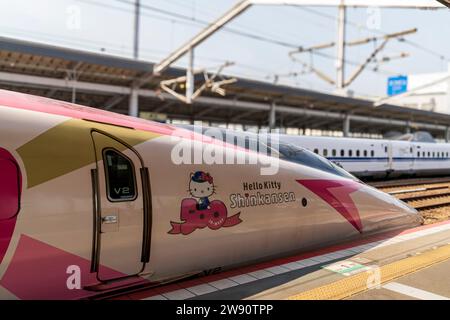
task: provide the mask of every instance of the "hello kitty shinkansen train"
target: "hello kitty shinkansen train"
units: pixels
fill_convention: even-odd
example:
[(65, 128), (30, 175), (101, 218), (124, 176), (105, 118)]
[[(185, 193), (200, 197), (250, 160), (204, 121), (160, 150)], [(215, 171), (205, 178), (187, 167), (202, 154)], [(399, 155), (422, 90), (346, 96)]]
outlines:
[[(75, 299), (95, 295), (114, 286), (128, 286), (140, 281), (156, 284), (218, 268), (228, 268), (342, 241), (384, 231), (415, 226), (422, 222), (417, 212), (403, 203), (348, 176), (339, 175), (296, 163), (265, 156), (211, 139), (201, 144), (203, 137), (187, 130), (49, 99), (0, 90), (0, 299)], [(192, 143), (193, 152), (213, 147), (217, 150), (231, 151), (232, 158), (244, 157), (259, 157), (263, 160), (255, 164), (209, 164), (205, 162), (179, 163), (172, 158), (180, 143)], [(262, 170), (277, 161), (276, 174), (262, 175)]]

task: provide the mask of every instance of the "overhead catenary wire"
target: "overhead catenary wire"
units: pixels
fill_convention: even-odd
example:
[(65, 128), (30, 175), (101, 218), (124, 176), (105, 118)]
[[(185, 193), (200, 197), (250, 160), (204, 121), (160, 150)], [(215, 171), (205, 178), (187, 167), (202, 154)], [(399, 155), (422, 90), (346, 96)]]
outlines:
[[(228, 27), (224, 27), (224, 30), (227, 32), (242, 36), (255, 40), (261, 41), (268, 42), (282, 46), (292, 48), (298, 47), (298, 45), (283, 41), (263, 36), (243, 31), (233, 28)], [(195, 22), (206, 26), (211, 24), (210, 22), (205, 20), (174, 12), (173, 12), (145, 4), (141, 4), (141, 8), (156, 12), (186, 21)], [(114, 0), (114, 1), (131, 5), (135, 5), (133, 1), (125, 0)]]
[[(427, 48), (411, 40), (403, 39), (402, 41), (414, 47), (438, 58), (444, 60), (450, 61), (450, 57), (443, 54), (435, 51), (429, 48)], [(329, 19), (335, 21), (339, 21), (339, 18), (329, 14), (310, 8), (294, 6), (296, 9)], [(346, 23), (351, 26), (356, 28), (361, 29), (361, 28), (373, 33), (377, 33), (383, 35), (387, 35), (388, 33), (377, 29), (373, 29), (363, 25), (350, 20), (346, 18)]]
[[(193, 26), (200, 27), (203, 25), (211, 24), (207, 21), (198, 19), (194, 17), (179, 14), (144, 4), (143, 7), (148, 12), (142, 12), (141, 15), (155, 19), (177, 22), (183, 21), (181, 23)], [(250, 36), (253, 39), (271, 43), (278, 45), (288, 46), (291, 48), (298, 48), (298, 45), (289, 42), (276, 40), (269, 37), (263, 37), (246, 32), (243, 32), (239, 30), (235, 30), (240, 35), (246, 37)], [(83, 0), (76, 0), (78, 1), (97, 5), (103, 7), (110, 7), (108, 8), (119, 10), (133, 14), (131, 7), (128, 11), (126, 7), (116, 6), (110, 3), (100, 3), (95, 1)], [(313, 54), (315, 54), (316, 55), (334, 61), (336, 56), (322, 52)], [(369, 68), (370, 71), (377, 73), (382, 73), (390, 75), (394, 75), (399, 74), (396, 72), (381, 70), (376, 71)], [(115, 0), (116, 2), (125, 4), (130, 6), (134, 5), (134, 1), (122, 0)], [(345, 63), (356, 66), (360, 63), (347, 59), (346, 58)], [(256, 69), (256, 67), (247, 65), (242, 69)], [(149, 14), (149, 11), (156, 12), (156, 14)], [(225, 32), (230, 32), (228, 28)], [(162, 50), (160, 54), (163, 54)], [(241, 65), (239, 62), (237, 65)]]
[[(252, 25), (239, 23), (240, 22), (234, 22), (234, 25), (241, 28), (261, 34), (264, 34), (270, 37), (280, 38), (280, 32), (277, 32), (273, 29), (278, 25), (274, 24), (270, 24), (270, 29), (276, 33), (269, 32), (266, 30), (263, 31), (258, 28), (256, 28)], [(195, 10), (202, 13), (205, 15), (214, 15), (217, 11), (217, 9), (207, 5), (208, 4), (202, 4), (203, 9), (198, 8)], [(312, 25), (329, 30), (329, 25), (317, 21), (312, 19), (306, 19), (302, 16), (302, 22), (306, 22)], [(283, 29), (282, 34), (284, 36), (288, 35), (288, 36), (298, 42), (299, 34), (288, 30)], [(184, 0), (173, 0), (168, 3), (180, 6), (190, 10), (190, 5), (186, 4)], [(283, 12), (283, 19), (289, 12), (291, 11)], [(292, 17), (297, 21), (299, 19), (296, 17)], [(312, 38), (307, 37), (311, 40)], [(301, 34), (303, 36), (306, 34)]]
[[(234, 29), (226, 27), (224, 29), (236, 34), (252, 38), (256, 40), (260, 40), (270, 42), (288, 47), (294, 48), (298, 48), (298, 45), (292, 44), (285, 42), (244, 32)], [(155, 6), (143, 5), (148, 9), (168, 15), (176, 16), (183, 19), (188, 20), (195, 21), (206, 25), (210, 24), (209, 22), (191, 17), (181, 14), (174, 13), (166, 10), (154, 7)], [(441, 59), (450, 61), (450, 58), (442, 54), (418, 44), (411, 40), (403, 39), (404, 42), (418, 49), (440, 58)], [(339, 18), (313, 9), (304, 7), (294, 6), (295, 8), (322, 16), (332, 20), (337, 21)], [(361, 28), (365, 29), (371, 32), (378, 33), (383, 35), (387, 35), (387, 33), (380, 30), (372, 29), (362, 25), (354, 22), (347, 19), (347, 24), (348, 24), (354, 27)], [(360, 63), (345, 59), (344, 62), (348, 64), (358, 66)], [(323, 54), (315, 52), (314, 54), (322, 55), (323, 57), (335, 59), (335, 57), (330, 55)], [(133, 1), (127, 0), (114, 0), (122, 3), (133, 4)], [(373, 70), (371, 71), (378, 72)]]
[[(132, 9), (128, 10), (126, 7), (116, 6), (109, 3), (101, 3), (93, 1), (85, 0), (76, 0), (78, 1), (93, 4), (99, 5), (103, 7), (107, 7), (112, 9), (119, 10), (132, 14), (134, 13)], [(179, 18), (173, 18), (173, 19), (163, 16), (149, 14), (148, 12), (143, 12), (141, 15), (157, 19), (175, 21)], [(259, 68), (254, 66), (241, 64), (239, 62), (238, 67), (245, 69), (249, 69), (256, 70), (264, 72), (262, 68)], [(193, 22), (191, 17), (188, 17), (182, 21), (184, 23), (197, 26), (201, 23), (195, 21)], [(80, 39), (71, 42), (82, 43), (85, 45), (87, 40), (92, 43), (91, 47), (94, 47), (94, 43), (98, 42), (88, 39)], [(324, 53), (318, 53), (317, 55), (325, 58), (334, 60), (336, 58), (334, 56)], [(122, 46), (116, 51), (120, 52), (130, 48), (127, 46)], [(298, 48), (299, 45), (285, 42), (286, 44), (293, 48)], [(132, 1), (116, 0), (126, 4), (134, 4), (134, 2)], [(357, 65), (359, 63), (348, 60), (346, 60), (346, 63)], [(114, 44), (105, 42), (105, 45), (109, 46), (113, 46)], [(55, 37), (49, 34), (48, 39)], [(161, 55), (165, 54), (164, 51), (160, 51)], [(203, 21), (202, 24), (205, 24), (209, 22)], [(215, 61), (224, 61), (219, 59), (218, 59)], [(389, 73), (392, 74), (398, 74), (396, 73)], [(204, 58), (207, 59), (213, 59), (209, 58)]]
[[(250, 33), (238, 30), (234, 28), (224, 27), (224, 31), (249, 38), (255, 40), (263, 41), (265, 42), (290, 48), (298, 48), (299, 45), (262, 36), (257, 35)], [(146, 4), (141, 4), (142, 8), (174, 17), (188, 21), (194, 21), (200, 24), (206, 25), (210, 25), (211, 23), (207, 21), (182, 14), (176, 13)], [(333, 61), (337, 58), (334, 55), (321, 52), (314, 52), (314, 54)], [(386, 75), (396, 75), (399, 73), (391, 71), (383, 70), (379, 68), (377, 71), (369, 69), (371, 71), (375, 73), (382, 73)], [(347, 64), (354, 66), (358, 66), (361, 64), (359, 62), (347, 59), (343, 60)], [(124, 3), (130, 5), (134, 5), (134, 2), (129, 0), (113, 0), (120, 3)], [(79, 1), (87, 1), (85, 0), (76, 0)]]

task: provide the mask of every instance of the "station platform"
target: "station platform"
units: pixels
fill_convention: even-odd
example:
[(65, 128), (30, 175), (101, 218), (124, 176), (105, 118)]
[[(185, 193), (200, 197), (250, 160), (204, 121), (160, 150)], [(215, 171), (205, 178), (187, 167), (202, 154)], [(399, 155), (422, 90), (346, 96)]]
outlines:
[(446, 272), (450, 267), (450, 221), (424, 226), (399, 232), (393, 232), (375, 236), (362, 240), (307, 253), (195, 279), (123, 295), (115, 299), (176, 300), (192, 299), (197, 300), (237, 300), (246, 299), (265, 300), (344, 299), (450, 299), (450, 273)]

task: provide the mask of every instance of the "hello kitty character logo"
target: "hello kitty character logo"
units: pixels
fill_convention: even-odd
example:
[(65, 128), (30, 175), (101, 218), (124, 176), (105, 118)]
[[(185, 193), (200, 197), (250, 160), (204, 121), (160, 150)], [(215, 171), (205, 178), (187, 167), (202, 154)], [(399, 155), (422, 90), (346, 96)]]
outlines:
[(194, 172), (196, 173), (191, 173), (190, 177), (189, 190), (190, 195), (194, 198), (198, 199), (198, 203), (197, 208), (199, 210), (203, 210), (210, 209), (210, 204), (209, 197), (215, 193), (215, 187), (212, 176), (208, 173), (200, 171)]
[(231, 227), (243, 222), (239, 217), (240, 212), (228, 218), (227, 208), (224, 203), (219, 200), (210, 201), (210, 197), (216, 193), (217, 186), (214, 183), (213, 177), (208, 173), (202, 171), (198, 171), (190, 174), (189, 185), (189, 193), (192, 198), (186, 198), (182, 200), (180, 218), (181, 222), (171, 222), (172, 229), (167, 233), (172, 234), (180, 234), (187, 235), (198, 229), (202, 229), (206, 227), (212, 230), (217, 230), (223, 227)]

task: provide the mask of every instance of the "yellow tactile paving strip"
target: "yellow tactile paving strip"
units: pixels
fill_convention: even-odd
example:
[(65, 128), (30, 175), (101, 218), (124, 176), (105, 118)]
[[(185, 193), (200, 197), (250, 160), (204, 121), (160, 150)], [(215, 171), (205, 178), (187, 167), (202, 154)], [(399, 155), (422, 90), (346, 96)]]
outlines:
[(378, 277), (380, 285), (406, 275), (440, 262), (450, 259), (450, 245), (446, 245), (423, 253), (419, 255), (407, 258), (382, 266), (376, 271), (369, 271), (360, 273), (340, 280), (329, 284), (325, 285), (288, 297), (288, 300), (337, 300), (347, 298), (351, 296), (368, 290), (368, 283), (373, 284), (374, 277)]

